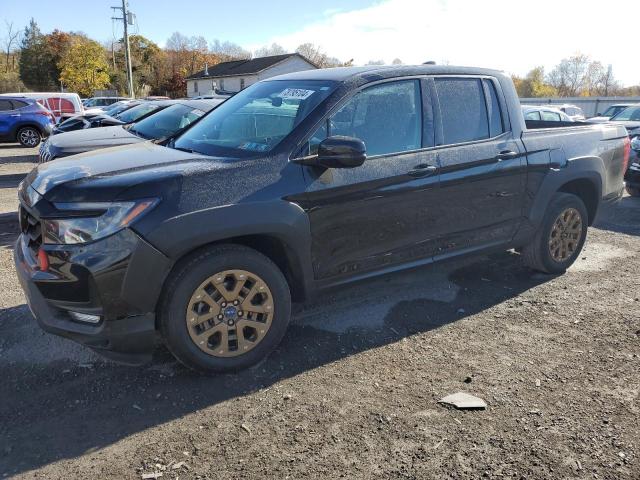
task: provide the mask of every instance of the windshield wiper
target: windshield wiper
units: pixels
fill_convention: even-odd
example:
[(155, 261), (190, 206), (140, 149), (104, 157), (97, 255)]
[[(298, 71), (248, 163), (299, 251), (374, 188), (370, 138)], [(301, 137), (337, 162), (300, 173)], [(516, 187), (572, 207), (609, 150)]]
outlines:
[(171, 145), (170, 148), (171, 148), (189, 153), (199, 153), (192, 149), (181, 147), (176, 147), (175, 145)]

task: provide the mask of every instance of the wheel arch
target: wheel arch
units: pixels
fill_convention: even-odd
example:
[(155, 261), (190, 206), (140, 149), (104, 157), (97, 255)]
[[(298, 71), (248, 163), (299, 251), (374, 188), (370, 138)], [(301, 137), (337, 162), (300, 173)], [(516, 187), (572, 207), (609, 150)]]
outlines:
[(274, 262), (286, 278), (294, 301), (301, 301), (311, 296), (315, 290), (310, 250), (311, 236), (308, 216), (298, 205), (287, 201), (278, 200), (274, 202), (267, 202), (239, 204), (213, 208), (182, 215), (165, 222), (158, 228), (143, 237), (170, 260), (170, 265), (162, 281), (161, 291), (156, 300), (156, 309), (162, 297), (168, 278), (183, 261), (200, 251), (215, 245), (228, 244), (242, 245), (260, 252)]
[(17, 135), (19, 131), (23, 128), (28, 127), (33, 127), (39, 132), (42, 137), (45, 132), (41, 125), (34, 121), (26, 121), (15, 124), (13, 128), (11, 134), (11, 138), (17, 139)]

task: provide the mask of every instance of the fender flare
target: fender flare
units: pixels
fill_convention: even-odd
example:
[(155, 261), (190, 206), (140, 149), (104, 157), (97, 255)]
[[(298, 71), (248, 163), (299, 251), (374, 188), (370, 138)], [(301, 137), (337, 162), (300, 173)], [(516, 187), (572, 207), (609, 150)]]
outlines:
[(527, 216), (530, 223), (536, 228), (541, 224), (549, 204), (553, 195), (561, 189), (563, 185), (576, 180), (587, 180), (592, 183), (596, 191), (599, 206), (602, 197), (603, 185), (603, 181), (605, 174), (604, 164), (601, 158), (597, 157), (581, 157), (583, 158), (573, 159), (568, 162), (566, 166), (558, 169), (551, 169), (544, 179), (540, 188), (536, 194)]
[(243, 203), (201, 210), (168, 219), (157, 228), (145, 235), (147, 241), (171, 260), (171, 269), (182, 258), (192, 252), (209, 244), (222, 242), (240, 237), (257, 236), (273, 238), (284, 247), (287, 258), (282, 260), (289, 266), (293, 288), (299, 289), (302, 296), (306, 297), (315, 291), (310, 249), (311, 237), (309, 218), (302, 208), (296, 204), (283, 200), (270, 202)]

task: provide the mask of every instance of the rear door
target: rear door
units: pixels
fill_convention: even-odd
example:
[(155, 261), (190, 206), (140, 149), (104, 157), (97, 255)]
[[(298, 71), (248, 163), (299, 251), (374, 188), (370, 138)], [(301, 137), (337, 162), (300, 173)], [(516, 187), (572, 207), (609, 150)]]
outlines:
[(393, 79), (364, 88), (350, 98), (324, 120), (318, 130), (311, 135), (305, 154), (316, 152), (320, 141), (328, 136), (341, 135), (356, 137), (364, 141), (367, 149), (367, 159), (362, 166), (351, 169), (320, 169), (306, 166), (304, 172), (308, 184), (307, 192), (292, 199), (308, 212), (311, 227), (313, 267), (316, 279), (330, 283), (339, 279), (419, 259), (430, 259), (434, 253), (435, 239), (431, 231), (435, 220), (434, 205), (437, 201), (438, 175), (437, 155), (434, 150), (434, 128), (431, 89), (428, 82), (420, 79)]
[(526, 159), (521, 142), (512, 135), (506, 107), (498, 82), (491, 78), (457, 77), (439, 77), (435, 79), (438, 103), (438, 134), (440, 169), (440, 214), (448, 221), (442, 225), (438, 255), (449, 255), (466, 250), (471, 250), (505, 242), (512, 238), (521, 219), (526, 177)]

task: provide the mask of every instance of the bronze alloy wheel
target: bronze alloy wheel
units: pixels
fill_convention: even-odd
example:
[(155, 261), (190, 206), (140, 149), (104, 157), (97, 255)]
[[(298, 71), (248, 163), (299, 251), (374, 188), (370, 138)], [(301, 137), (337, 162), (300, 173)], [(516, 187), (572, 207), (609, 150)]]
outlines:
[(213, 275), (200, 284), (191, 297), (186, 312), (186, 323), (189, 334), (194, 343), (204, 352), (215, 357), (232, 357), (241, 355), (249, 351), (259, 344), (270, 328), (274, 314), (274, 304), (271, 292), (267, 284), (257, 275), (245, 270), (226, 270)]
[(561, 263), (567, 261), (575, 252), (579, 246), (582, 234), (582, 218), (580, 212), (574, 208), (567, 208), (560, 213), (556, 219), (551, 230), (549, 241), (549, 249), (551, 256), (556, 262)]

